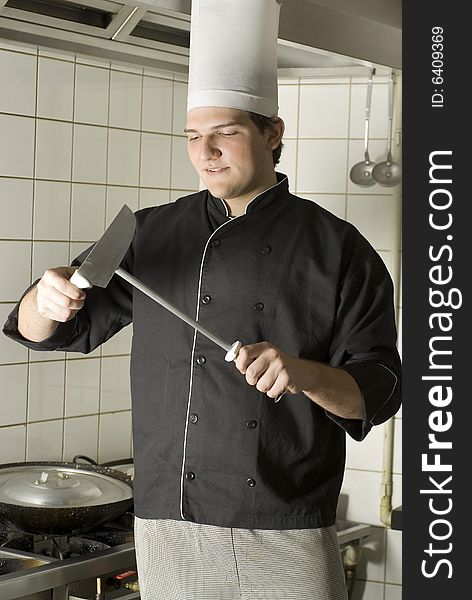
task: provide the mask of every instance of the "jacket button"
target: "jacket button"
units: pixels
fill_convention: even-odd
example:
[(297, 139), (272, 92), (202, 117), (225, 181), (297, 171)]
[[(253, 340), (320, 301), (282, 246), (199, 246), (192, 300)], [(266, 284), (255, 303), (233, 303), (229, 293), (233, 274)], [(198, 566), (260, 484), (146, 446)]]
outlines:
[(193, 424), (197, 423), (198, 419), (198, 415), (194, 413), (193, 412), (190, 416), (190, 422)]
[(212, 297), (209, 295), (207, 294), (203, 296), (201, 300), (203, 304), (208, 304), (212, 301)]
[(219, 239), (215, 239), (213, 240), (212, 240), (211, 244), (210, 244), (212, 248), (216, 248), (220, 246), (221, 243)]
[(256, 481), (252, 478), (248, 478), (246, 481), (247, 485), (250, 487), (254, 487), (256, 485)]
[(257, 311), (262, 311), (264, 308), (264, 304), (262, 302), (258, 302), (254, 304), (253, 308)]
[(190, 481), (194, 480), (196, 476), (194, 472), (187, 472), (185, 476), (187, 480), (191, 480)]
[(249, 420), (248, 422), (247, 420), (246, 426), (250, 429), (255, 429), (257, 426), (257, 421), (255, 420)]
[(261, 250), (260, 250), (263, 255), (266, 255), (270, 253), (272, 249), (271, 246), (267, 245), (263, 247), (262, 246)]
[(196, 362), (200, 365), (204, 365), (206, 363), (206, 359), (205, 356), (199, 356), (196, 360)]

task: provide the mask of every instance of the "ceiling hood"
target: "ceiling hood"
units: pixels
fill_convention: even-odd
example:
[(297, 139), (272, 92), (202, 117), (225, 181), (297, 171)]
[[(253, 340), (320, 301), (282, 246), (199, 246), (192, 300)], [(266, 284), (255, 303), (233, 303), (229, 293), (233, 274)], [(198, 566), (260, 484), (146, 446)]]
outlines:
[[(55, 0), (0, 0), (0, 37), (10, 40), (107, 58), (184, 74), (188, 74), (191, 0)], [(296, 75), (319, 69), (325, 74), (362, 73), (372, 66), (376, 66), (378, 72), (401, 69), (401, 0), (282, 0), (278, 46), (278, 66), (281, 74)]]

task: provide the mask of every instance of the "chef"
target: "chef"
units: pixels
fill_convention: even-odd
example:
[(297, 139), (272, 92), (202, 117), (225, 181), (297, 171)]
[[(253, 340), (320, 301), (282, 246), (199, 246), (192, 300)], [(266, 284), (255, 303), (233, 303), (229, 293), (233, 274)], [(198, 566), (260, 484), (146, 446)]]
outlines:
[(136, 212), (136, 234), (121, 266), (223, 339), (244, 341), (235, 363), (226, 363), (220, 348), (116, 276), (106, 289), (79, 290), (68, 281), (87, 253), (82, 254), (70, 267), (51, 268), (23, 297), (8, 319), (3, 332), (31, 349), (89, 353), (132, 321), (131, 379), (135, 476), (135, 539), (142, 600), (217, 600), (222, 599), (344, 600), (347, 596), (334, 522), (345, 465), (345, 434), (362, 441), (371, 429), (394, 415), (400, 404), (400, 362), (396, 347), (392, 284), (381, 258), (355, 228), (314, 203), (290, 194), (287, 176), (275, 171), (282, 147), (283, 121), (277, 115), (276, 45), (280, 6), (276, 0), (193, 0), (187, 126), (189, 157), (206, 188), (172, 203)]

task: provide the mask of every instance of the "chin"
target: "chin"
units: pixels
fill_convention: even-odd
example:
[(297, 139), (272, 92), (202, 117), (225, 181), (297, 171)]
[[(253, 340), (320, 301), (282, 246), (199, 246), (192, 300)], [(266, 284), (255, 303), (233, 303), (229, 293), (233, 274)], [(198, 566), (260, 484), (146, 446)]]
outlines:
[(214, 183), (210, 182), (209, 183), (204, 181), (205, 184), (208, 189), (213, 196), (217, 198), (225, 199), (229, 197), (231, 193), (227, 187), (228, 186), (215, 185)]

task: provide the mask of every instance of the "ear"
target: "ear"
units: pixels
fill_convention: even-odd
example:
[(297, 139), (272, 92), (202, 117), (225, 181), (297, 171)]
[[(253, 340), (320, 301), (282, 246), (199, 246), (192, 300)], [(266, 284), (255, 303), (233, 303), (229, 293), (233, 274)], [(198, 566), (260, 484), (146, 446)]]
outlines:
[(285, 124), (283, 120), (279, 117), (273, 117), (272, 120), (273, 125), (268, 131), (269, 135), (267, 143), (267, 148), (272, 151), (278, 147), (282, 139), (285, 129)]

